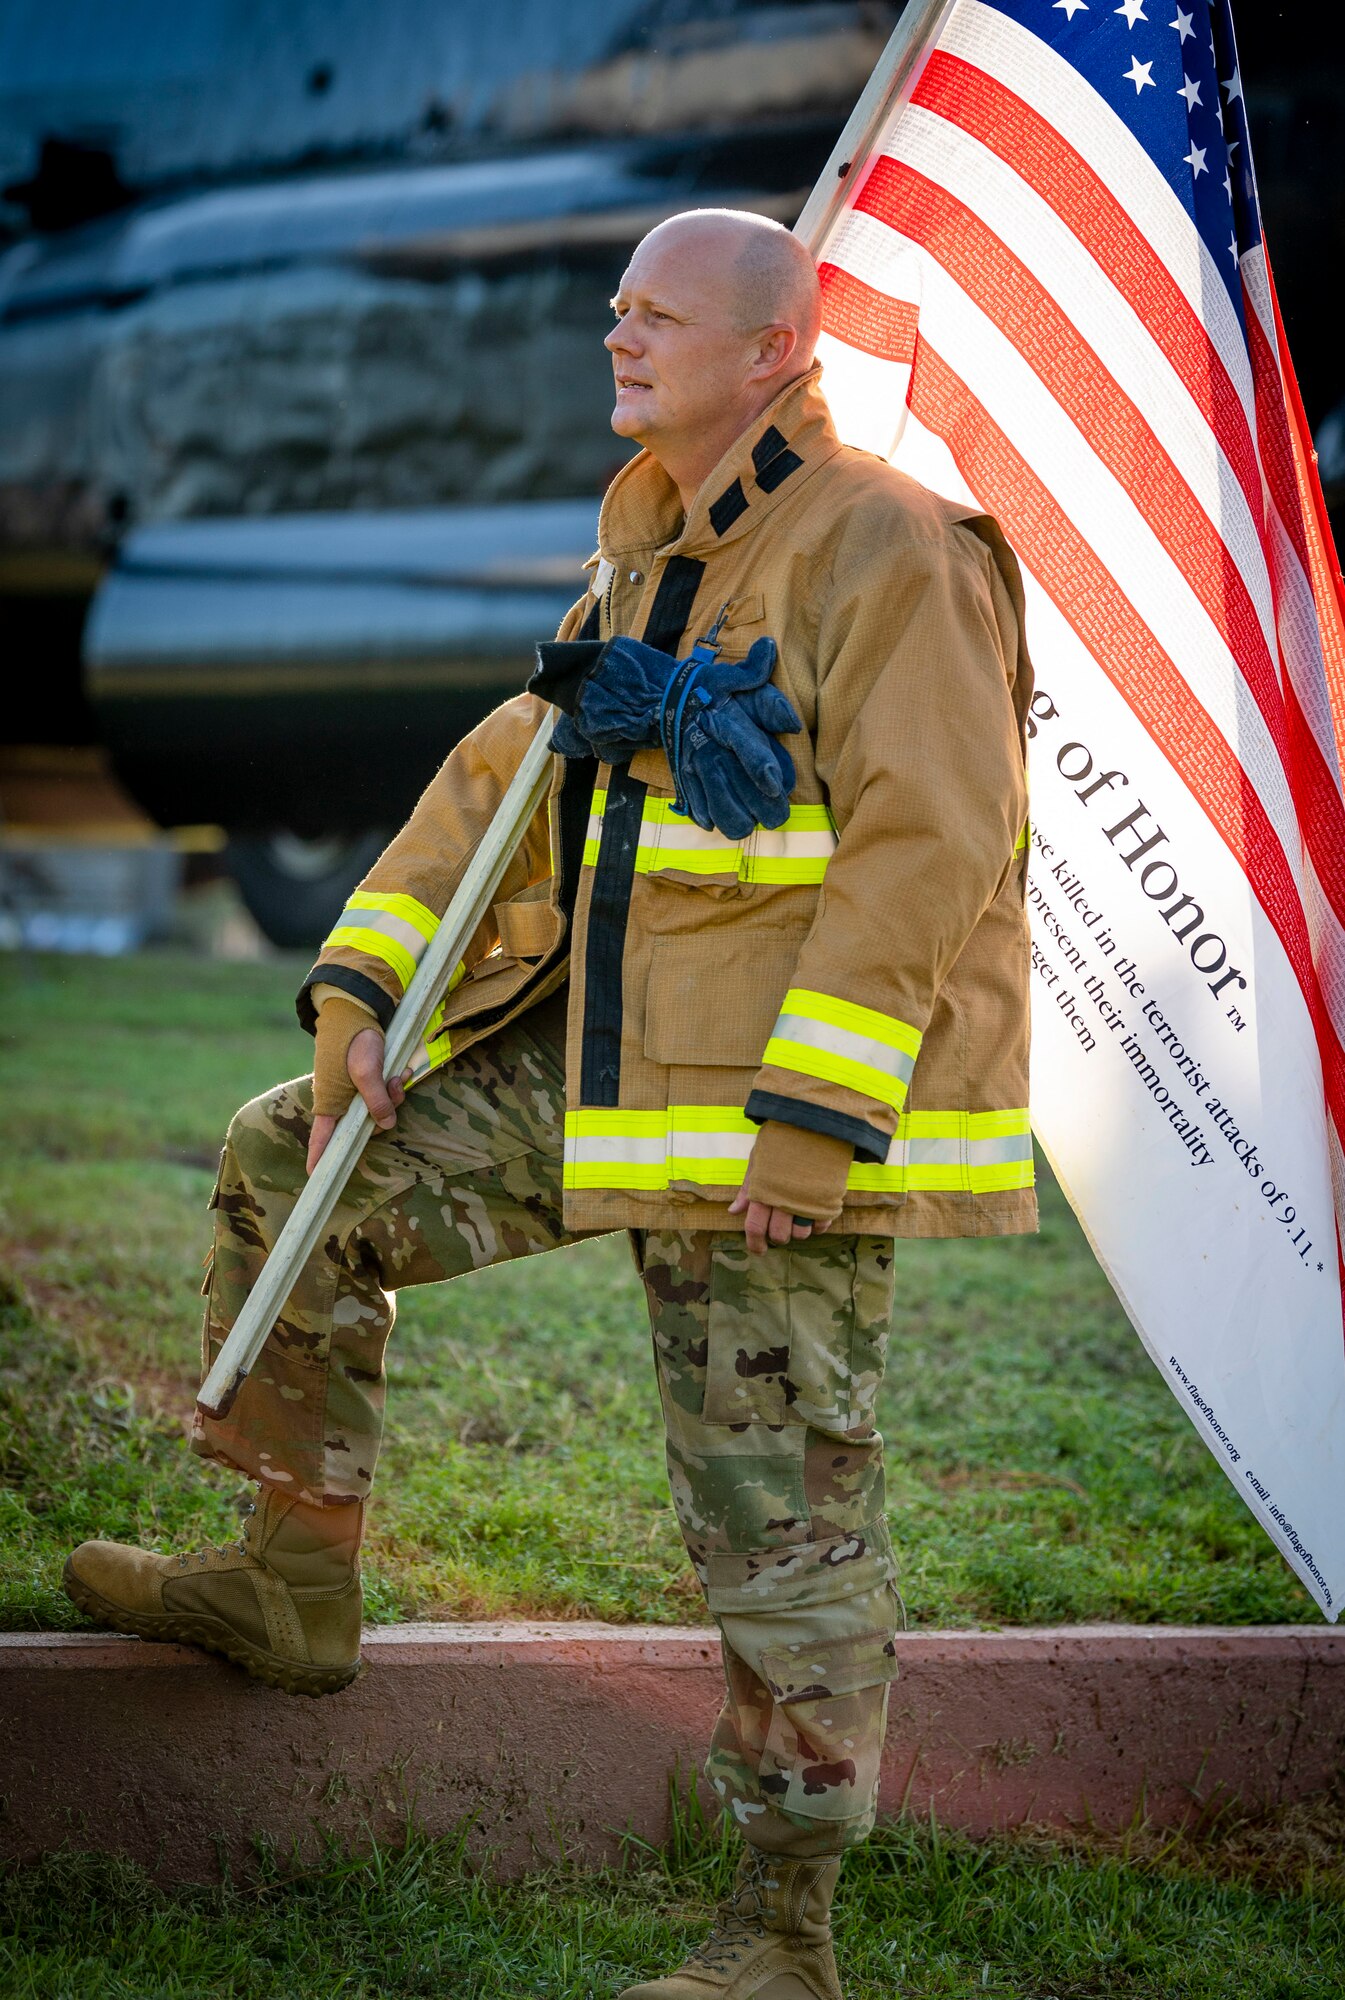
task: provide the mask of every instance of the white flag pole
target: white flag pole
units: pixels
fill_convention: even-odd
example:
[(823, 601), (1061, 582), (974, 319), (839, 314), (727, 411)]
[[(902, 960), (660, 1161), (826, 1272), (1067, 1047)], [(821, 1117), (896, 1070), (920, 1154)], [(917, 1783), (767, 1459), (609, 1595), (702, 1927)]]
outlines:
[[(387, 1028), (384, 1071), (387, 1080), (400, 1074), (419, 1045), (450, 976), (491, 903), (522, 834), (546, 794), (550, 776), (553, 714), (550, 710), (532, 740), (476, 851)], [(318, 1242), (372, 1129), (372, 1118), (358, 1094), (338, 1124), (313, 1174), (309, 1177), (197, 1396), (198, 1407), (210, 1418), (225, 1415), (257, 1359), (306, 1262)]]
[(871, 157), (878, 135), (912, 94), (926, 60), (958, 0), (909, 0), (793, 229), (816, 259), (839, 218), (858, 190), (854, 170)]

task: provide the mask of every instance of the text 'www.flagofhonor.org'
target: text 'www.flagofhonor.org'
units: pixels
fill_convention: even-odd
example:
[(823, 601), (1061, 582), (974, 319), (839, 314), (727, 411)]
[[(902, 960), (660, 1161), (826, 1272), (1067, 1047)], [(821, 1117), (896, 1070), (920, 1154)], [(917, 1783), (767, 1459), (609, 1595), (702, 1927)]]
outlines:
[[(1328, 1607), (1333, 1606), (1333, 1597), (1309, 1549), (1304, 1545), (1292, 1524), (1272, 1500), (1269, 1490), (1256, 1476), (1250, 1468), (1245, 1468), (1244, 1478), (1265, 1506), (1303, 1567), (1319, 1585), (1323, 1599)], [(1186, 1393), (1233, 1464), (1241, 1464), (1241, 1454), (1218, 1421), (1209, 1403), (1204, 1400), (1197, 1385), (1188, 1376), (1175, 1356), (1169, 1355), (1169, 1364)]]

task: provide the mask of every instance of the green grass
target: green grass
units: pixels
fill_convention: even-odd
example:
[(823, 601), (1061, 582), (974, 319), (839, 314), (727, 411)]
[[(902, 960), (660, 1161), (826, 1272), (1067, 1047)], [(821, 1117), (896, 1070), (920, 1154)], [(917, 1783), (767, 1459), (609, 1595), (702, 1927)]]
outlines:
[[(127, 961), (49, 960), (0, 963), (0, 1274), (0, 1624), (20, 1629), (78, 1623), (58, 1586), (65, 1551), (88, 1534), (188, 1544), (227, 1536), (236, 1481), (188, 1456), (182, 1430), (195, 1381), (206, 1202), (222, 1130), (236, 1104), (308, 1062), (290, 1004), (299, 964), (230, 965), (166, 953)], [(891, 1512), (912, 1622), (945, 1625), (1105, 1620), (1238, 1623), (1317, 1621), (1317, 1610), (1232, 1491), (1129, 1329), (1060, 1194), (1047, 1180), (1039, 1238), (898, 1245), (898, 1316), (880, 1415), (889, 1446)], [(501, 1614), (685, 1621), (701, 1617), (667, 1502), (642, 1294), (619, 1236), (403, 1298), (392, 1350), (389, 1435), (371, 1528), (367, 1608), (372, 1619)]]
[[(266, 1855), (247, 1881), (220, 1889), (160, 1890), (129, 1863), (65, 1854), (0, 1878), (0, 1988), (9, 2000), (173, 2000), (222, 1995), (237, 2000), (521, 2000), (611, 2000), (627, 1983), (676, 1965), (728, 1878), (728, 1844), (685, 1822), (665, 1855), (631, 1847), (625, 1868), (587, 1876), (559, 1871), (512, 1885), (491, 1884), (464, 1863), (462, 1843), (410, 1837), (405, 1847), (290, 1877)], [(1072, 1851), (1040, 1840), (973, 1842), (907, 1823), (884, 1829), (847, 1867), (837, 1917), (837, 1946), (850, 2000), (1248, 2000), (1338, 2000), (1345, 1986), (1345, 1920), (1337, 1817), (1325, 1834), (1335, 1841), (1335, 1870), (1320, 1868), (1320, 1829), (1284, 1825), (1249, 1829), (1164, 1850), (1141, 1838), (1131, 1854)]]

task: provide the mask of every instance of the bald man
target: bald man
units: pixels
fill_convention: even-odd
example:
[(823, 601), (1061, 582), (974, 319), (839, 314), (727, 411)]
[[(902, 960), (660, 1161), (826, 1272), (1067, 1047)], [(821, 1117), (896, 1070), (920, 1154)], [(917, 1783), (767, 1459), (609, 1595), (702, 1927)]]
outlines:
[[(361, 1605), (357, 1555), (380, 1431), (394, 1292), (615, 1229), (629, 1230), (650, 1313), (674, 1508), (722, 1645), (726, 1690), (706, 1773), (744, 1845), (736, 1893), (681, 1970), (628, 1990), (627, 2000), (840, 2000), (828, 1916), (841, 1856), (871, 1830), (900, 1611), (874, 1412), (894, 1296), (894, 1238), (1006, 1233), (1036, 1226), (1028, 1132), (1023, 727), (1030, 691), (1017, 572), (996, 526), (838, 442), (819, 384), (820, 285), (799, 241), (758, 216), (704, 210), (669, 220), (640, 243), (613, 299), (614, 430), (640, 447), (607, 491), (586, 587), (528, 684), (459, 745), (345, 911), (300, 990), (299, 1017), (316, 1035), (315, 1073), (249, 1103), (231, 1123), (215, 1195), (203, 1361), (213, 1360), (335, 1121), (359, 1089), (379, 1127), (258, 1364), (225, 1419), (197, 1420), (194, 1448), (257, 1482), (244, 1538), (230, 1549), (161, 1556), (99, 1542), (75, 1550), (66, 1577), (73, 1600), (103, 1624), (214, 1648), (272, 1685), (315, 1695), (343, 1687), (357, 1672)], [(382, 1033), (537, 727), (555, 728), (554, 781), (409, 1070), (385, 1086)]]

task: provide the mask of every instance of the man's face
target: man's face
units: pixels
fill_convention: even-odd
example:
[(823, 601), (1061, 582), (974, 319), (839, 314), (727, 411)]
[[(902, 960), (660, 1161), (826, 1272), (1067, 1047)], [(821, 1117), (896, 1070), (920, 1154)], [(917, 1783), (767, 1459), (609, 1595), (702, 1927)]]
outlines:
[(653, 235), (639, 246), (612, 302), (618, 322), (604, 343), (612, 355), (616, 393), (612, 430), (656, 450), (719, 428), (743, 399), (760, 343), (734, 323), (733, 255), (699, 236)]

